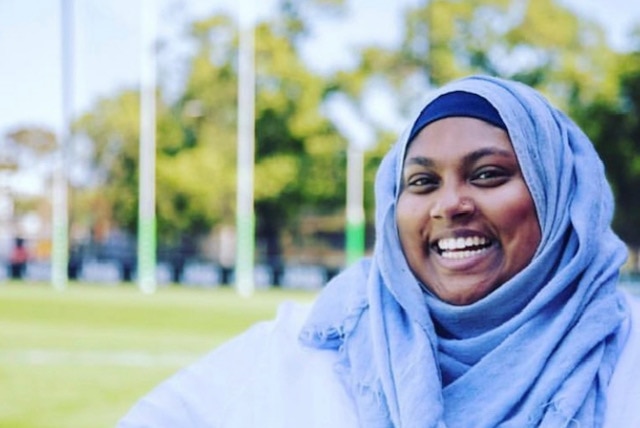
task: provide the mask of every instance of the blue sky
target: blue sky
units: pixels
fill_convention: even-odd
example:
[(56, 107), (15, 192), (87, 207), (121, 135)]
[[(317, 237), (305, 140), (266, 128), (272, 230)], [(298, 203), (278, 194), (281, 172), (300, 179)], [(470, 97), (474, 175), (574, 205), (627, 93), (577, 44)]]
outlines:
[[(0, 136), (17, 126), (42, 126), (58, 131), (62, 122), (61, 106), (60, 21), (60, 0), (0, 0), (0, 53), (2, 57), (0, 68)], [(87, 109), (98, 98), (111, 95), (117, 90), (136, 85), (139, 79), (141, 0), (75, 0), (75, 51), (73, 103), (76, 114)], [(400, 35), (399, 26), (402, 8), (420, 0), (349, 0), (351, 12), (349, 21), (337, 24), (321, 20), (316, 24), (316, 36), (309, 44), (305, 57), (314, 66), (320, 69), (348, 64), (353, 59), (349, 54), (350, 47), (366, 42), (393, 43)], [(563, 0), (579, 13), (599, 21), (607, 28), (612, 43), (619, 48), (624, 47), (624, 36), (632, 24), (640, 22), (640, 2), (624, 0)], [(157, 0), (157, 8), (161, 34), (170, 35), (179, 30), (179, 23), (193, 17), (218, 10), (234, 11), (238, 0)], [(254, 0), (258, 15), (269, 13), (274, 0)]]

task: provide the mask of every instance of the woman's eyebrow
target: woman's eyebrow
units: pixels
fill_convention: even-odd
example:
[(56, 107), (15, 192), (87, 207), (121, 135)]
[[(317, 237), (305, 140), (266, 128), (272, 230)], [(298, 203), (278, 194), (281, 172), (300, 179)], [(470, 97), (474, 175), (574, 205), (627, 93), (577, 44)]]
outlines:
[(407, 158), (405, 162), (405, 166), (412, 165), (417, 165), (425, 167), (432, 167), (436, 164), (435, 163), (432, 159), (422, 156), (413, 156), (415, 157)]
[[(491, 156), (498, 156), (511, 159), (514, 159), (514, 153), (511, 151), (499, 148), (491, 147), (485, 147), (469, 153), (462, 157), (462, 162), (465, 164), (471, 164), (479, 160), (484, 157)], [(433, 159), (423, 156), (414, 156), (406, 159), (405, 166), (412, 165), (416, 165), (424, 167), (434, 167), (436, 163)]]
[(498, 156), (511, 159), (515, 158), (515, 154), (511, 151), (504, 149), (492, 147), (486, 147), (474, 151), (469, 153), (463, 157), (463, 162), (466, 164), (474, 163), (484, 157), (489, 156)]

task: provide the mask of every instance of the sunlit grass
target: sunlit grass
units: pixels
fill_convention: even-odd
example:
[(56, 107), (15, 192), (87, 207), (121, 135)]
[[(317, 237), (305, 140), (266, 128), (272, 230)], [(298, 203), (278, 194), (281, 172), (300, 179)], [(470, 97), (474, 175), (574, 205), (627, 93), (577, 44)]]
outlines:
[(0, 283), (0, 427), (53, 427), (113, 427), (116, 422), (139, 397), (172, 373), (258, 321), (272, 318), (279, 303), (285, 300), (311, 301), (315, 293), (301, 290), (259, 290), (250, 298), (239, 297), (233, 289), (223, 288), (206, 289), (177, 287), (163, 287), (152, 295), (141, 294), (133, 285), (112, 286), (81, 284), (73, 284), (64, 291), (56, 291), (46, 284)]

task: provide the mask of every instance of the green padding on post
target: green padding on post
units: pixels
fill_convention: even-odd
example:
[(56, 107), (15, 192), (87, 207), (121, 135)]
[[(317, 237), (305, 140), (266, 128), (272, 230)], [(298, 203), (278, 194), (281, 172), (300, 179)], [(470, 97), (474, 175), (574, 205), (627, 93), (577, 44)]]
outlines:
[(359, 222), (357, 223), (348, 223), (346, 230), (346, 259), (347, 265), (349, 265), (361, 258), (364, 254), (365, 248), (365, 222)]
[(253, 215), (237, 216), (237, 246), (235, 274), (236, 276), (236, 284), (238, 291), (242, 294), (248, 295), (253, 292), (254, 284), (253, 273), (254, 269), (255, 225), (255, 219)]
[(138, 276), (141, 287), (147, 291), (154, 291), (146, 288), (155, 288), (156, 254), (156, 218), (140, 219), (138, 231), (139, 235), (138, 246)]

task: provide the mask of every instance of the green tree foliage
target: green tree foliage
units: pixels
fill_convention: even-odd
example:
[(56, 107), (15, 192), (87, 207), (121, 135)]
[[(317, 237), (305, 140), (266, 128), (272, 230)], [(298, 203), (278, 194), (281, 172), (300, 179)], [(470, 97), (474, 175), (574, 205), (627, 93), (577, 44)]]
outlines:
[[(168, 106), (159, 95), (157, 142), (157, 214), (161, 242), (177, 242), (181, 236), (200, 237), (219, 224), (233, 224), (235, 219), (237, 103), (237, 31), (234, 21), (222, 14), (192, 23), (189, 34), (194, 50), (182, 95)], [(326, 91), (325, 80), (311, 72), (302, 62), (293, 43), (291, 15), (285, 14), (280, 21), (260, 23), (256, 28), (256, 144), (255, 197), (257, 228), (269, 254), (278, 254), (280, 237), (284, 229), (293, 226), (299, 213), (314, 207), (325, 213), (341, 209), (344, 198), (344, 142), (321, 113), (321, 104)], [(112, 203), (114, 221), (127, 230), (135, 232), (137, 214), (138, 140), (139, 98), (135, 92), (125, 92), (112, 99), (104, 99), (78, 121), (77, 129), (95, 143), (94, 168), (104, 176), (104, 194)]]
[[(325, 91), (325, 81), (310, 71), (301, 61), (294, 43), (302, 28), (298, 23), (290, 4), (280, 20), (258, 24), (255, 30), (256, 98), (255, 203), (258, 235), (265, 246), (266, 257), (272, 258), (280, 255), (280, 240), (282, 231), (293, 226), (299, 213), (313, 206), (330, 212), (341, 206), (343, 192), (343, 158), (344, 144), (320, 113), (320, 107)], [(234, 222), (236, 142), (237, 35), (228, 18), (215, 16), (209, 19), (193, 23), (192, 34), (197, 47), (186, 86), (185, 95), (179, 103), (185, 106), (197, 101), (200, 114), (185, 125), (193, 146), (178, 153), (194, 151), (194, 158), (184, 163), (185, 173), (196, 158), (213, 167), (210, 174), (191, 177), (193, 187), (203, 186), (203, 177), (208, 177), (206, 183), (215, 183), (215, 193), (199, 200), (214, 200), (220, 213), (216, 222), (230, 223)], [(195, 218), (182, 215), (181, 222), (193, 222)], [(172, 169), (172, 175), (183, 175)]]
[[(556, 0), (542, 0), (533, 2), (526, 2), (526, 8), (520, 19), (506, 34), (507, 54), (501, 68), (502, 74), (537, 87), (562, 108), (571, 110), (599, 98), (615, 96), (616, 87), (615, 72), (616, 55), (607, 44), (603, 29), (590, 20), (575, 14), (563, 6)], [(515, 67), (509, 63), (520, 64)]]
[(138, 157), (139, 98), (136, 92), (128, 91), (120, 94), (112, 99), (104, 99), (98, 102), (94, 109), (80, 118), (75, 125), (78, 134), (85, 136), (94, 143), (94, 170), (102, 179), (103, 194), (111, 203), (111, 213), (114, 217), (114, 221), (124, 227), (134, 228), (138, 198), (134, 187), (137, 182)]
[[(219, 16), (193, 24), (191, 35), (201, 47), (193, 57), (184, 94), (172, 105), (168, 105), (159, 91), (157, 99), (156, 205), (160, 242), (170, 245), (178, 243), (183, 235), (198, 237), (208, 233), (214, 224), (232, 218), (233, 214), (229, 206), (234, 197), (235, 152), (235, 96), (237, 78), (231, 64), (235, 52), (233, 47), (234, 25), (231, 19)], [(109, 201), (114, 222), (125, 230), (135, 232), (137, 225), (138, 201), (139, 121), (139, 97), (136, 91), (126, 91), (113, 98), (100, 101), (93, 110), (81, 117), (76, 126), (78, 133), (87, 135), (94, 144), (94, 168), (103, 178), (101, 196)], [(227, 43), (214, 43), (220, 39)]]
[[(175, 126), (169, 125), (167, 129), (177, 131), (173, 138), (167, 138), (159, 148), (157, 171), (158, 198), (157, 207), (160, 238), (164, 240), (175, 240), (182, 236), (201, 236), (209, 232), (213, 225), (233, 221), (235, 196), (236, 109), (237, 74), (235, 67), (236, 53), (236, 30), (234, 21), (229, 16), (218, 15), (192, 23), (189, 34), (196, 51), (190, 61), (183, 94), (170, 109)], [(165, 134), (161, 128), (158, 135)]]
[(6, 138), (17, 146), (28, 150), (32, 152), (36, 155), (47, 155), (52, 153), (57, 147), (57, 140), (55, 135), (52, 131), (38, 127), (25, 127), (9, 132)]
[(614, 228), (628, 244), (636, 248), (640, 248), (640, 199), (637, 192), (640, 187), (640, 50), (620, 56), (619, 89), (618, 96), (613, 99), (599, 99), (588, 105), (576, 114), (576, 119), (593, 141), (605, 164), (610, 182), (616, 197), (616, 211), (613, 224)]
[(58, 142), (56, 136), (51, 130), (36, 126), (31, 127), (25, 126), (11, 130), (7, 133), (4, 140), (0, 146), (0, 171), (19, 173), (29, 169), (32, 171), (32, 175), (39, 179), (43, 184), (48, 182), (51, 178), (56, 159), (58, 153)]
[(556, 0), (525, 1), (517, 0), (480, 0), (466, 1), (431, 0), (406, 11), (403, 40), (398, 48), (386, 49), (375, 46), (364, 49), (359, 69), (342, 75), (342, 81), (352, 88), (363, 87), (363, 76), (384, 76), (396, 89), (400, 98), (405, 101), (404, 112), (410, 112), (429, 88), (472, 73), (480, 73), (510, 78), (522, 81), (540, 89), (562, 107), (568, 107), (573, 103), (583, 103), (593, 99), (600, 93), (614, 94), (616, 86), (611, 75), (615, 55), (607, 45), (602, 29), (591, 21), (576, 15)]
[(345, 144), (321, 112), (321, 105), (327, 89), (325, 80), (311, 71), (301, 60), (291, 37), (290, 17), (285, 14), (280, 22), (273, 26), (262, 24), (256, 30), (257, 99), (256, 132), (256, 182), (255, 192), (258, 235), (263, 236), (267, 258), (274, 259), (280, 253), (279, 240), (281, 231), (292, 225), (300, 213), (313, 208), (323, 213), (331, 213), (343, 206), (344, 194)]
[[(17, 217), (39, 210), (43, 213), (49, 211), (46, 203), (26, 189), (20, 189), (16, 185), (25, 171), (29, 171), (31, 178), (35, 178), (40, 186), (47, 189), (52, 177), (53, 168), (56, 163), (56, 159), (58, 144), (56, 136), (51, 130), (37, 126), (22, 126), (8, 132), (0, 144), (0, 178), (5, 180), (2, 198), (11, 197), (13, 215)], [(13, 233), (19, 233), (16, 229)]]

